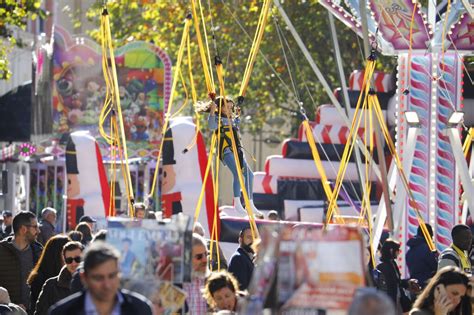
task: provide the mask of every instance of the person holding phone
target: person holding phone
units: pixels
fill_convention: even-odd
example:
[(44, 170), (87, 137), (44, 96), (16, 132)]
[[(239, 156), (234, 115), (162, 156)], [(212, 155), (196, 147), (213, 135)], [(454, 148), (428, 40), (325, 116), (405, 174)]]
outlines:
[(472, 315), (472, 310), (470, 299), (470, 294), (471, 288), (469, 284), (469, 279), (467, 275), (457, 267), (449, 266), (439, 270), (429, 282), (426, 287), (416, 300), (413, 308), (409, 314), (412, 315)]

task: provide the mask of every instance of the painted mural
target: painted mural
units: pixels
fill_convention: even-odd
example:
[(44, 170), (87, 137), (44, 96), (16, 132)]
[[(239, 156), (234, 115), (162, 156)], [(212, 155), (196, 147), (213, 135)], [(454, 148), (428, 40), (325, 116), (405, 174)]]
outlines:
[[(171, 62), (168, 56), (156, 46), (143, 42), (133, 42), (115, 50), (115, 55), (120, 97), (124, 120), (125, 133), (129, 150), (129, 157), (156, 157), (158, 145), (161, 140), (161, 131), (163, 119), (163, 110), (168, 101), (171, 87)], [(76, 130), (87, 130), (98, 139), (104, 157), (108, 157), (109, 152), (105, 143), (100, 137), (98, 132), (99, 116), (105, 96), (105, 89), (101, 61), (101, 53), (99, 45), (89, 39), (81, 37), (73, 37), (66, 31), (59, 26), (55, 28), (53, 64), (53, 131), (59, 139)]]

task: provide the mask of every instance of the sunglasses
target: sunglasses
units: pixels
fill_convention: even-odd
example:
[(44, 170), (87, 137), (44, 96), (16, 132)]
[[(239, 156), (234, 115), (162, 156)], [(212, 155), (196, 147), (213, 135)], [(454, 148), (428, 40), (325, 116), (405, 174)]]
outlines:
[(65, 262), (66, 264), (70, 264), (74, 262), (79, 263), (81, 262), (81, 257), (79, 256), (75, 256), (77, 257), (69, 257), (65, 258)]
[(200, 260), (204, 258), (207, 258), (207, 254), (205, 253), (199, 253), (201, 254), (196, 254), (194, 257), (195, 259)]

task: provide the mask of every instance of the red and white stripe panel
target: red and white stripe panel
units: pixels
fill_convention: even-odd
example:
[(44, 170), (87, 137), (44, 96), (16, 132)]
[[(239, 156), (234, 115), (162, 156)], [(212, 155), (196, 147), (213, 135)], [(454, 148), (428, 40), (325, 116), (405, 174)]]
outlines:
[[(269, 175), (276, 177), (293, 177), (304, 178), (321, 179), (321, 175), (316, 168), (313, 160), (305, 160), (284, 158), (284, 157), (277, 155), (268, 156), (265, 165), (265, 172)], [(325, 161), (321, 161), (322, 166), (324, 169), (328, 180), (335, 180), (341, 163), (339, 162)], [(358, 181), (359, 179), (357, 171), (357, 167), (355, 163), (349, 162), (345, 173), (344, 180), (351, 181)], [(375, 174), (371, 173), (369, 177), (370, 182), (378, 180)]]
[(254, 172), (253, 191), (253, 193), (272, 194), (277, 194), (278, 190), (277, 183), (277, 177), (268, 175), (264, 172)]
[[(335, 106), (327, 104), (318, 107), (315, 118), (316, 123), (321, 124), (340, 125), (344, 125), (345, 123), (342, 117)], [(359, 110), (359, 116), (362, 112), (362, 117), (359, 124), (364, 125), (365, 114), (369, 118), (368, 113), (365, 109), (363, 112)], [(355, 113), (356, 108), (349, 108), (349, 115), (350, 115), (349, 119), (351, 123)], [(385, 122), (387, 119), (387, 115), (386, 110), (382, 110)], [(372, 116), (374, 121), (377, 119), (373, 111)]]
[[(349, 128), (344, 125), (327, 125), (317, 124), (311, 121), (310, 125), (312, 128), (313, 135), (316, 143), (325, 143), (342, 144), (346, 144), (349, 136), (350, 132)], [(298, 136), (300, 141), (308, 142), (305, 133), (303, 124), (301, 124), (299, 129)], [(365, 132), (364, 128), (359, 128), (358, 132), (359, 136), (363, 139), (364, 132)]]
[[(374, 80), (374, 84), (377, 92), (388, 92), (393, 90), (395, 86), (394, 82), (393, 82), (391, 74), (386, 73), (382, 72), (375, 72), (373, 75)], [(360, 91), (362, 87), (363, 83), (364, 75), (364, 70), (354, 70), (351, 74), (349, 80), (349, 90), (356, 90)]]

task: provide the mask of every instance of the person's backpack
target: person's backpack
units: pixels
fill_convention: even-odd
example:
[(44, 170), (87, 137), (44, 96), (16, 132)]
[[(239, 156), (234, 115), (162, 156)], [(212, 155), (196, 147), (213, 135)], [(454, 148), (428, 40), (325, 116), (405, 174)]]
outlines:
[(453, 253), (449, 252), (447, 252), (443, 254), (439, 257), (440, 261), (442, 259), (446, 259), (454, 261), (455, 264), (460, 268), (461, 268), (461, 263), (458, 257), (456, 257)]
[(374, 284), (377, 289), (387, 292), (387, 287), (385, 277), (381, 271), (376, 268), (372, 270), (372, 276), (374, 280)]

